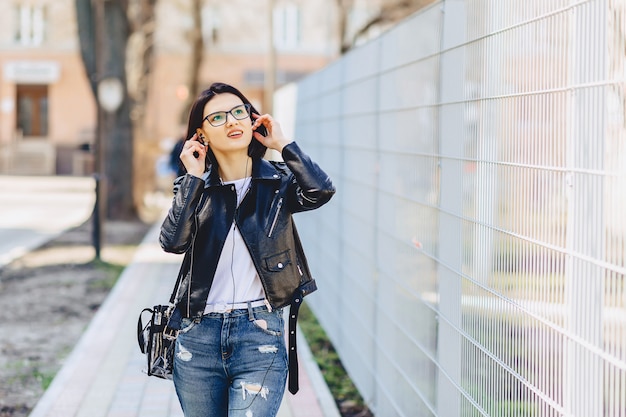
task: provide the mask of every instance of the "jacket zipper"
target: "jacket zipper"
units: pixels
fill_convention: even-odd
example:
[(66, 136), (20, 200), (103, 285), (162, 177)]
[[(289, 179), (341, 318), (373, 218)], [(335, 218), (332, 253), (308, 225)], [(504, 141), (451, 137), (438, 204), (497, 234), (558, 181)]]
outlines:
[(282, 206), (283, 198), (281, 197), (278, 202), (276, 211), (270, 230), (268, 234), (268, 237), (271, 237), (275, 227), (280, 211), (280, 210)]

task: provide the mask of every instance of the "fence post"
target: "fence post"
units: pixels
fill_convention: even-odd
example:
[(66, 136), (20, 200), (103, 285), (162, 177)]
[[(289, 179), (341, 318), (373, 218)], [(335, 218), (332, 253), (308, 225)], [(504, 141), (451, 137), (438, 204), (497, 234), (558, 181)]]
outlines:
[(460, 141), (464, 136), (464, 105), (458, 102), (464, 97), (465, 61), (464, 48), (453, 48), (465, 42), (466, 33), (465, 29), (466, 21), (465, 0), (447, 0), (442, 3), (443, 13), (440, 70), (440, 100), (439, 118), (440, 140), (440, 208), (439, 233), (439, 294), (438, 359), (440, 366), (437, 384), (437, 408), (439, 416), (461, 416), (461, 401), (460, 392), (456, 387), (461, 381), (462, 352), (461, 337), (457, 329), (461, 327), (461, 280), (459, 274), (462, 266), (461, 215), (463, 191), (462, 186), (462, 147)]
[(605, 251), (604, 190), (605, 176), (597, 174), (604, 171), (606, 128), (606, 87), (602, 83), (607, 77), (606, 27), (607, 23), (607, 2), (597, 1), (576, 7), (571, 15), (570, 61), (572, 89), (569, 98), (569, 130), (567, 136), (566, 164), (567, 168), (568, 204), (565, 279), (565, 299), (567, 311), (566, 325), (568, 336), (565, 340), (564, 352), (565, 356), (563, 383), (564, 407), (567, 415), (593, 417), (603, 417), (603, 361), (593, 349), (603, 349), (604, 268), (589, 260), (603, 260)]

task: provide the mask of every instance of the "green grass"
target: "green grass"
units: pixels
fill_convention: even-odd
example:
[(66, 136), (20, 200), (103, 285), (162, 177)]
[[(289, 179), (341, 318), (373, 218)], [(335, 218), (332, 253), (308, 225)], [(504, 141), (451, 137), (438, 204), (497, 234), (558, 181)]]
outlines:
[(51, 371), (43, 372), (38, 369), (34, 369), (36, 370), (33, 370), (33, 377), (35, 377), (41, 384), (43, 390), (45, 391), (50, 385), (55, 375), (55, 373)]
[(104, 278), (95, 280), (90, 283), (90, 288), (94, 290), (111, 290), (114, 286), (125, 267), (126, 266), (106, 262), (97, 259), (91, 262), (95, 269), (102, 271), (105, 275)]
[(32, 379), (39, 381), (43, 390), (47, 389), (51, 383), (55, 375), (55, 373), (49, 370), (45, 371), (40, 370), (39, 366), (41, 363), (37, 361), (33, 362), (29, 360), (22, 360), (8, 364), (5, 368), (10, 370), (14, 374), (8, 378), (11, 383), (25, 384), (27, 380)]
[(338, 404), (344, 401), (350, 401), (361, 407), (365, 407), (363, 399), (346, 372), (337, 353), (333, 347), (325, 332), (306, 303), (303, 303), (300, 309), (298, 321), (301, 330), (310, 348), (314, 358), (328, 386), (331, 393)]

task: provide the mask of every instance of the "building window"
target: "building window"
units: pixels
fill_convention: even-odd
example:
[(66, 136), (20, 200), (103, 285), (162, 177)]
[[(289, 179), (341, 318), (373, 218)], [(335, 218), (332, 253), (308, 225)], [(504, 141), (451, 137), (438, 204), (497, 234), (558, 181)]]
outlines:
[(293, 4), (284, 4), (274, 8), (273, 15), (274, 37), (274, 44), (277, 49), (293, 49), (299, 46), (301, 36), (300, 11), (297, 5)]
[(42, 5), (16, 5), (16, 21), (15, 39), (20, 45), (34, 46), (41, 45), (43, 42), (45, 33), (46, 19), (45, 7)]
[(48, 132), (48, 89), (46, 85), (17, 85), (17, 104), (16, 109), (17, 123), (17, 127), (21, 132), (24, 137), (38, 137), (47, 136)]

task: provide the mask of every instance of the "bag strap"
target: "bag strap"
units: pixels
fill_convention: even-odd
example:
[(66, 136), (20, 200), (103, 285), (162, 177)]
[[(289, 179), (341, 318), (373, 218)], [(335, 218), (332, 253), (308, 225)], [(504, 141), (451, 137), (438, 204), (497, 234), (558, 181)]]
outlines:
[[(186, 250), (176, 282), (169, 300), (170, 306), (175, 306), (178, 301), (177, 299), (179, 288), (184, 276), (186, 276), (188, 271), (191, 272), (193, 265), (193, 255), (196, 237), (199, 225), (198, 224), (198, 212), (203, 205), (206, 199), (206, 194), (203, 194), (195, 210), (194, 216), (195, 228), (195, 232), (192, 237), (191, 246)], [(190, 274), (187, 291), (191, 291), (191, 276)]]
[(142, 354), (145, 354), (145, 341), (143, 333), (144, 327), (142, 321), (142, 317), (144, 312), (148, 312), (153, 313), (153, 309), (149, 308), (144, 308), (139, 315), (137, 327), (137, 331), (138, 343)]
[[(187, 275), (187, 271), (191, 272), (193, 265), (193, 255), (196, 237), (199, 225), (198, 224), (198, 211), (203, 205), (203, 203), (206, 199), (206, 195), (203, 195), (194, 213), (195, 231), (192, 237), (191, 246), (186, 250), (181, 267), (179, 270), (178, 276), (169, 301), (171, 307), (175, 306), (178, 301), (177, 297), (180, 285), (183, 280), (183, 277)], [(191, 291), (191, 276), (190, 274), (187, 291)]]
[(191, 250), (188, 250), (185, 254), (179, 271), (177, 279), (170, 297), (169, 301), (170, 305), (175, 305), (177, 301), (176, 298), (179, 288), (184, 276), (185, 276), (191, 259)]

